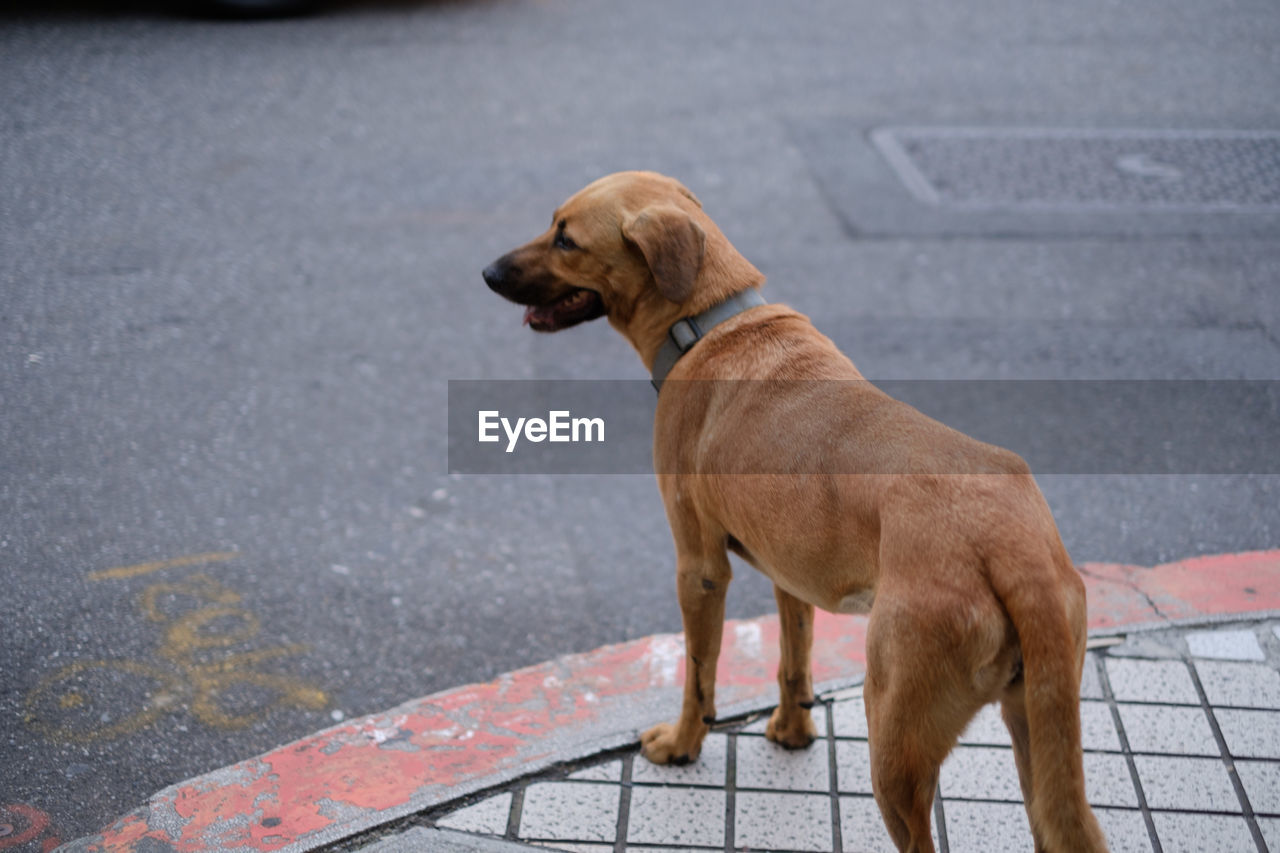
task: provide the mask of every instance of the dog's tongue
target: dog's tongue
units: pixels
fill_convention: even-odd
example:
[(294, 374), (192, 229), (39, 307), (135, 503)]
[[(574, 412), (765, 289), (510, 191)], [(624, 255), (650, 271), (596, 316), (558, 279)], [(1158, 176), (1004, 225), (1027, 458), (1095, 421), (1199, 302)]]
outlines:
[(523, 321), (524, 325), (529, 325), (533, 322), (537, 322), (546, 327), (556, 327), (558, 323), (558, 315), (580, 309), (590, 300), (590, 294), (584, 290), (575, 290), (550, 304), (539, 306), (527, 306), (524, 315)]
[(526, 306), (523, 318), (523, 325), (528, 326), (533, 319), (539, 319), (541, 315), (549, 314), (550, 312), (544, 308), (540, 308), (536, 306)]

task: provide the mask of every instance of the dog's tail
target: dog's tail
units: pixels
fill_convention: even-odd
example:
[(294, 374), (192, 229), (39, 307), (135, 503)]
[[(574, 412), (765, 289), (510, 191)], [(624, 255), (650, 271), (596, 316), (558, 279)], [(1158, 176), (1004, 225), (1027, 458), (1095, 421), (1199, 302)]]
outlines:
[[(1107, 851), (1106, 841), (1086, 798), (1082, 757), (1079, 691), (1087, 631), (1084, 585), (1064, 549), (1059, 544), (1044, 569), (1052, 575), (1047, 579), (1044, 571), (1029, 572), (1027, 564), (993, 567), (990, 580), (1015, 625), (1021, 644), (1031, 780), (1030, 818), (1047, 851)], [(1003, 555), (1004, 560), (1020, 559), (1012, 555)]]

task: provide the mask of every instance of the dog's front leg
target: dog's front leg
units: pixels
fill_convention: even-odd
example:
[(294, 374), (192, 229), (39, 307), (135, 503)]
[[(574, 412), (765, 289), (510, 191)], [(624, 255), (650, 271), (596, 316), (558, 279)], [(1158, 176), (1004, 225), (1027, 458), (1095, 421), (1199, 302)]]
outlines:
[(685, 764), (697, 758), (703, 741), (715, 716), (715, 678), (724, 622), (725, 596), (731, 572), (726, 553), (703, 556), (678, 555), (678, 596), (683, 618), (686, 642), (686, 676), (681, 716), (675, 724), (661, 724), (645, 732), (641, 739), (644, 755), (655, 764)]
[(791, 750), (809, 746), (818, 734), (809, 712), (814, 703), (810, 658), (813, 639), (814, 608), (775, 585), (775, 597), (778, 605), (781, 652), (777, 675), (780, 692), (780, 701), (767, 726), (766, 737)]

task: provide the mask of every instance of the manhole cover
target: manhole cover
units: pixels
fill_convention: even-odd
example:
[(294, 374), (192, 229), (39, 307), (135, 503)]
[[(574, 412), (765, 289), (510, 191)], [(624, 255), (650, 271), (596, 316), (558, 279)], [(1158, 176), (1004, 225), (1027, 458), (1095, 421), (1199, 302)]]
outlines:
[(1228, 211), (1280, 211), (1280, 131), (1075, 130), (1064, 129), (913, 127), (876, 129), (871, 135), (875, 145), (916, 197), (932, 205), (982, 209), (1000, 208), (1158, 210), (1193, 212)]

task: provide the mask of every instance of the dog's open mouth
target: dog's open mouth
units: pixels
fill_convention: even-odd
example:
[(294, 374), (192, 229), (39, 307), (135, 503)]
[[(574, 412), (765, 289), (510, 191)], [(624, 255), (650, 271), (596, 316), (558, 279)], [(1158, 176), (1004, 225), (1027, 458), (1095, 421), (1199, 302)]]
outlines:
[(597, 292), (585, 289), (574, 289), (566, 295), (548, 304), (526, 306), (523, 323), (538, 332), (554, 332), (601, 316), (605, 313), (603, 302)]

